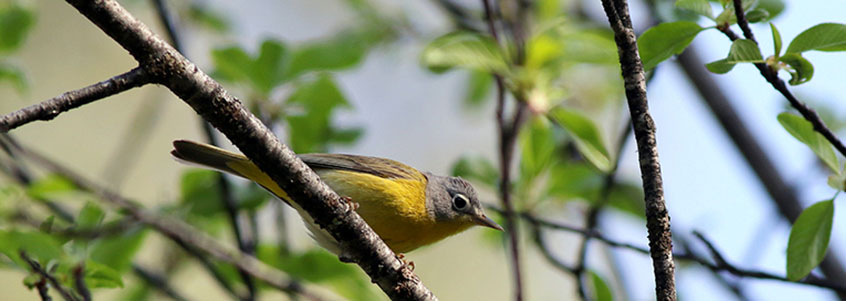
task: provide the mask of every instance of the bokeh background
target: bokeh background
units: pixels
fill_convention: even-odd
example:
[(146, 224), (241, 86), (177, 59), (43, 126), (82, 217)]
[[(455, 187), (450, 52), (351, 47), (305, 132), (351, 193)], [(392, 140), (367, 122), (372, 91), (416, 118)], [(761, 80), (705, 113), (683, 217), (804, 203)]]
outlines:
[[(381, 14), (403, 20), (395, 36), (371, 49), (361, 63), (333, 75), (351, 106), (332, 117), (337, 126), (362, 128), (362, 136), (351, 145), (332, 145), (329, 151), (388, 157), (428, 171), (447, 175), (461, 155), (476, 155), (496, 162), (497, 148), (493, 100), (469, 107), (464, 101), (468, 74), (459, 70), (435, 75), (420, 64), (419, 55), (431, 40), (455, 28), (436, 1), (402, 1), (370, 0)], [(656, 121), (665, 192), (674, 232), (689, 236), (694, 229), (705, 233), (732, 263), (783, 275), (789, 224), (780, 218), (770, 199), (672, 60), (661, 65), (648, 87), (651, 112)], [(49, 122), (34, 122), (11, 132), (22, 143), (153, 208), (179, 199), (181, 175), (187, 168), (169, 158), (172, 139), (203, 140), (196, 113), (162, 87), (145, 86), (68, 112)], [(0, 83), (0, 111), (5, 113), (129, 70), (136, 64), (126, 52), (67, 4), (60, 1), (25, 1), (38, 17), (22, 49), (7, 58), (24, 70), (30, 87), (22, 92)], [(183, 19), (178, 24), (187, 56), (206, 71), (215, 70), (211, 50), (236, 45), (254, 54), (264, 39), (276, 39), (293, 46), (327, 38), (359, 23), (361, 17), (343, 0), (207, 1), (195, 3), (223, 17), (231, 27), (223, 34)], [(487, 229), (474, 229), (406, 255), (416, 263), (416, 272), (441, 300), (510, 300), (510, 274), (504, 246), (491, 239)], [(797, 188), (806, 205), (832, 197), (834, 191), (825, 185), (826, 174), (809, 149), (795, 140), (777, 123), (776, 114), (787, 110), (785, 101), (765, 82), (751, 65), (711, 78), (729, 92), (731, 100), (789, 183)], [(646, 255), (592, 244), (590, 265), (610, 277), (617, 298), (642, 300), (654, 298), (651, 263)], [(843, 120), (842, 70), (846, 67), (843, 54), (815, 52), (805, 56), (816, 65), (814, 80), (792, 90), (816, 109)], [(549, 266), (527, 239), (523, 243), (524, 271), (528, 300), (564, 300), (578, 298), (574, 278)], [(835, 1), (786, 1), (786, 10), (773, 21), (787, 40), (816, 23), (844, 21), (846, 3)], [(728, 276), (743, 285), (747, 297), (760, 300), (818, 300), (837, 299), (831, 292), (813, 287)], [(733, 298), (705, 268), (679, 263), (676, 277), (681, 298), (692, 300), (724, 300)], [(644, 220), (611, 210), (604, 213), (600, 229), (610, 237), (646, 247)], [(179, 289), (191, 299), (215, 299), (226, 296), (198, 266), (190, 264), (172, 276)], [(692, 44), (707, 62), (725, 57), (731, 44), (716, 30), (701, 33)], [(21, 284), (24, 271), (4, 269), (0, 271), (0, 287), (6, 300), (35, 300), (38, 295)], [(606, 110), (600, 123), (609, 150), (615, 142), (625, 111), (620, 93), (616, 103)], [(583, 202), (562, 203), (544, 217), (580, 226), (588, 206)], [(575, 259), (580, 240), (578, 234), (558, 233), (549, 236), (555, 253), (567, 262)], [(638, 156), (631, 142), (621, 151), (620, 179), (639, 182)], [(120, 1), (145, 23), (162, 33), (155, 11), (146, 0)], [(157, 263), (163, 255), (160, 250), (170, 242), (150, 234), (138, 256), (140, 263)], [(846, 250), (846, 213), (836, 209), (831, 249)], [(297, 219), (288, 213), (288, 222), (293, 248), (308, 249), (312, 244)], [(631, 10), (638, 30), (649, 27), (646, 5), (634, 0)], [(587, 15), (604, 22), (599, 1), (580, 1)], [(767, 25), (754, 25), (765, 54), (772, 51)], [(119, 289), (97, 291), (96, 298), (120, 299)], [(258, 218), (262, 225), (273, 225), (274, 214), (261, 211)], [(235, 84), (223, 85), (247, 101), (246, 89)], [(494, 190), (483, 190), (484, 202), (499, 204)], [(479, 13), (479, 1), (454, 1)], [(177, 12), (191, 1), (172, 1)], [(268, 293), (263, 299), (285, 298), (282, 294)], [(567, 8), (577, 1), (562, 1)]]

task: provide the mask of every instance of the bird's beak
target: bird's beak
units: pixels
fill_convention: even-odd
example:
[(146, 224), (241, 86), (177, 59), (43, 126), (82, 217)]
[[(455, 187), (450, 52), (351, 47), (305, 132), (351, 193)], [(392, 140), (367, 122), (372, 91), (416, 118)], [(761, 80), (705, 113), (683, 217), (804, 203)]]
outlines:
[(503, 228), (490, 218), (483, 214), (479, 214), (481, 215), (475, 215), (473, 221), (477, 224), (481, 226), (483, 226), (495, 229), (503, 232)]

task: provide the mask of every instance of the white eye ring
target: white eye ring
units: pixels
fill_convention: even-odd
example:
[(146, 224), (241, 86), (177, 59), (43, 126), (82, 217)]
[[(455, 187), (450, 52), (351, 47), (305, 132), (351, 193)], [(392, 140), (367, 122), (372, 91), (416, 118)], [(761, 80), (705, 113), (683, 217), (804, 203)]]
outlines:
[(470, 203), (468, 198), (462, 194), (458, 193), (452, 197), (453, 207), (457, 210), (463, 210), (467, 208), (468, 208), (469, 204)]

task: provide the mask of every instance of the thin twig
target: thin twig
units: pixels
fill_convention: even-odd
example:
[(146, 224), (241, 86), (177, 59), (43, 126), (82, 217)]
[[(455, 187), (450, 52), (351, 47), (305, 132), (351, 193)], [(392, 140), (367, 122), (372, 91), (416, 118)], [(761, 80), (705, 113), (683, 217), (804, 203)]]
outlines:
[(61, 284), (55, 277), (42, 267), (40, 263), (36, 260), (32, 259), (25, 251), (21, 250), (19, 252), (20, 257), (29, 265), (33, 272), (39, 274), (42, 278), (47, 280), (53, 287), (65, 300), (72, 301), (79, 301), (78, 297), (74, 295), (63, 286)]
[(84, 301), (91, 301), (91, 294), (85, 282), (85, 278), (84, 263), (80, 263), (80, 264), (73, 268), (72, 272), (74, 280), (74, 285), (77, 293), (81, 296)]
[[(132, 263), (133, 272), (140, 278), (148, 283), (154, 288), (160, 291), (169, 297), (175, 300), (187, 300), (178, 293), (166, 282), (165, 278), (136, 263)], [(51, 213), (63, 220), (70, 223), (74, 223), (74, 217), (68, 210), (56, 203), (47, 199), (39, 199), (40, 203), (44, 204)], [(15, 178), (21, 185), (31, 185), (32, 178), (22, 165), (22, 160), (15, 160), (13, 168), (16, 171)], [(16, 151), (12, 148), (17, 148), (15, 143), (9, 134), (0, 134), (0, 146), (11, 158), (16, 158)], [(40, 223), (32, 226), (39, 227)], [(78, 233), (65, 233), (73, 235)]]
[[(837, 281), (810, 276), (798, 281), (794, 281), (790, 280), (785, 277), (765, 272), (741, 268), (733, 265), (724, 260), (722, 265), (713, 263), (691, 252), (684, 253), (674, 253), (674, 258), (680, 260), (689, 260), (709, 269), (720, 272), (726, 272), (741, 277), (780, 281), (790, 283), (795, 283), (831, 289), (836, 292), (842, 293), (846, 293), (846, 284)], [(586, 229), (546, 220), (536, 217), (528, 212), (522, 212), (519, 216), (532, 224), (545, 228), (575, 233), (600, 241), (607, 245), (612, 247), (630, 250), (642, 254), (649, 255), (652, 250), (636, 245), (617, 241), (606, 236), (599, 231)], [(501, 213), (503, 210), (493, 207), (487, 207), (487, 209)], [(716, 251), (712, 244), (711, 250)], [(564, 270), (569, 273), (569, 270)]]
[(40, 120), (51, 120), (60, 114), (67, 111), (100, 99), (137, 87), (150, 83), (151, 79), (143, 68), (134, 68), (128, 72), (89, 86), (79, 89), (67, 92), (55, 97), (39, 103), (19, 110), (0, 117), (0, 132), (6, 133), (10, 130), (33, 121)]
[[(816, 111), (797, 99), (788, 88), (784, 81), (779, 78), (777, 72), (764, 63), (756, 63), (754, 64), (761, 74), (773, 87), (776, 90), (786, 98), (793, 108), (797, 110), (803, 117), (813, 125), (814, 130), (821, 134), (827, 140), (843, 155), (846, 156), (846, 146), (826, 125), (816, 112)], [(741, 28), (745, 37), (757, 44), (753, 33), (750, 28), (741, 4), (741, 0), (733, 0), (737, 22)], [(739, 38), (731, 29), (726, 26), (718, 26), (718, 29), (726, 35), (730, 40), (734, 41)]]
[[(523, 290), (519, 246), (519, 233), (515, 223), (514, 208), (511, 199), (511, 184), (510, 175), (514, 149), (516, 145), (516, 138), (523, 121), (526, 109), (525, 102), (518, 100), (517, 107), (509, 123), (505, 118), (505, 89), (503, 77), (498, 74), (492, 74), (496, 82), (497, 100), (495, 119), (498, 127), (499, 135), (500, 179), (499, 185), (501, 200), (504, 208), (505, 228), (508, 238), (515, 296), (514, 300), (519, 301), (523, 300)], [(490, 0), (482, 0), (489, 32), (499, 42), (499, 36), (496, 29), (494, 16)]]
[(602, 0), (603, 7), (614, 34), (618, 49), (628, 104), (637, 145), (645, 200), (645, 208), (649, 242), (655, 278), (657, 300), (676, 300), (672, 246), (672, 234), (670, 228), (670, 218), (666, 207), (655, 133), (656, 126), (648, 111), (648, 104), (643, 66), (638, 54), (636, 36), (632, 27), (626, 0)]
[(18, 144), (13, 144), (15, 152), (47, 169), (64, 177), (81, 189), (97, 194), (101, 200), (121, 210), (138, 221), (147, 225), (169, 238), (202, 251), (221, 261), (231, 264), (248, 272), (252, 276), (265, 282), (269, 285), (283, 291), (296, 293), (310, 300), (321, 300), (316, 294), (306, 290), (301, 286), (291, 283), (285, 274), (269, 266), (252, 256), (234, 250), (221, 244), (203, 232), (179, 220), (158, 215), (140, 207), (135, 203), (95, 183), (41, 155), (24, 148)]
[(50, 295), (49, 296), (48, 285), (47, 280), (43, 277), (41, 277), (35, 284), (36, 289), (38, 290), (39, 296), (40, 297), (42, 301), (51, 301), (52, 299)]

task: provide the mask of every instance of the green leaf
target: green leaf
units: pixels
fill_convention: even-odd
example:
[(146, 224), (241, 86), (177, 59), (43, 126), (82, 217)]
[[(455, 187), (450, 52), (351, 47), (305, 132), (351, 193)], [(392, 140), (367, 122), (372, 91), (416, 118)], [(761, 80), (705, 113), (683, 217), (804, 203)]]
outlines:
[(300, 106), (304, 111), (300, 114), (287, 116), (290, 134), (290, 142), (294, 151), (298, 153), (325, 152), (328, 144), (338, 142), (337, 138), (350, 138), (348, 137), (332, 136), (339, 131), (331, 125), (331, 118), (337, 109), (352, 107), (346, 99), (330, 76), (326, 74), (320, 74), (316, 80), (299, 82), (295, 90), (286, 101), (287, 105)]
[(48, 199), (57, 195), (61, 195), (76, 192), (77, 190), (76, 186), (66, 178), (55, 174), (50, 174), (31, 183), (27, 189), (27, 193), (31, 198), (39, 200)]
[(836, 173), (839, 172), (839, 165), (838, 160), (833, 150), (832, 144), (820, 134), (813, 129), (813, 125), (802, 117), (785, 112), (778, 115), (778, 120), (785, 129), (795, 138), (806, 145)]
[(298, 78), (296, 77), (307, 72), (318, 71), (336, 71), (350, 68), (359, 64), (365, 56), (367, 52), (381, 37), (382, 33), (377, 31), (366, 31), (358, 32), (349, 31), (341, 33), (330, 39), (309, 44), (298, 48), (293, 51), (290, 65), (285, 75), (286, 79)]
[(645, 71), (654, 68), (658, 64), (674, 55), (679, 54), (691, 43), (698, 33), (705, 29), (695, 23), (687, 21), (681, 21), (677, 22), (663, 23), (653, 27), (644, 32), (638, 40), (638, 47)]
[(746, 17), (748, 22), (750, 23), (754, 23), (763, 22), (769, 19), (770, 19), (770, 17), (769, 12), (763, 9), (762, 9), (757, 8), (750, 11), (746, 12)]
[(761, 9), (767, 12), (769, 16), (767, 19), (770, 20), (781, 14), (785, 7), (784, 1), (780, 0), (758, 0), (756, 7), (757, 9)]
[(110, 288), (123, 287), (123, 283), (121, 275), (118, 271), (109, 266), (92, 261), (86, 261), (84, 268), (84, 276), (85, 284), (90, 288)]
[(602, 301), (613, 301), (613, 294), (610, 288), (602, 277), (594, 271), (590, 270), (589, 272), (592, 298), (589, 300)]
[(496, 187), (499, 176), (499, 171), (492, 161), (480, 156), (472, 156), (466, 155), (461, 157), (453, 164), (451, 174), (457, 177), (461, 177), (471, 181), (475, 181), (483, 183), (490, 187)]
[(40, 231), (48, 234), (53, 231), (52, 230), (53, 225), (55, 221), (55, 216), (51, 215), (41, 223), (40, 222), (39, 229)]
[(551, 118), (575, 138), (576, 147), (585, 158), (596, 167), (603, 171), (608, 171), (611, 167), (611, 160), (602, 140), (600, 132), (592, 120), (574, 111), (558, 107), (549, 112), (549, 117)]
[(51, 260), (60, 258), (64, 253), (58, 241), (50, 235), (39, 232), (24, 232), (13, 230), (0, 230), (0, 253), (4, 254), (15, 262), (19, 266), (28, 270), (30, 269), (29, 265), (20, 258), (19, 251), (23, 250), (32, 258), (44, 264)]
[(137, 228), (118, 235), (112, 236), (98, 240), (92, 244), (89, 259), (98, 263), (109, 267), (120, 273), (127, 271), (131, 265), (132, 258), (140, 248), (146, 237), (147, 231), (141, 228)]
[(519, 142), (521, 154), (520, 166), (521, 172), (521, 176), (527, 180), (535, 177), (545, 170), (549, 166), (552, 159), (556, 144), (553, 134), (551, 126), (546, 118), (540, 117), (536, 117), (531, 120), (521, 132), (519, 138)]
[(23, 42), (35, 21), (35, 17), (34, 12), (27, 8), (16, 4), (9, 5), (0, 5), (0, 53), (6, 53), (18, 49)]
[(29, 84), (23, 71), (15, 66), (1, 62), (0, 63), (0, 82), (7, 82), (11, 84), (15, 88), (18, 93), (22, 93), (26, 91), (29, 85)]
[(613, 39), (613, 34), (606, 31), (579, 30), (569, 32), (561, 36), (561, 52), (560, 56), (563, 60), (575, 62), (599, 64), (619, 64), (619, 59), (616, 45)]
[(763, 62), (763, 57), (757, 43), (753, 41), (745, 39), (738, 39), (733, 42), (728, 55), (727, 60), (728, 63), (739, 63), (752, 62), (754, 63)]
[(636, 219), (645, 220), (645, 207), (643, 190), (641, 184), (627, 183), (616, 183), (612, 189), (609, 196), (609, 205), (613, 208), (628, 214)]
[(256, 88), (265, 95), (269, 94), (271, 90), (283, 82), (283, 78), (287, 62), (287, 51), (285, 47), (281, 42), (274, 40), (265, 40), (262, 44), (257, 58), (253, 64), (253, 69), (250, 73), (253, 82)]
[(103, 220), (105, 216), (105, 213), (99, 206), (92, 202), (87, 202), (78, 215), (76, 219), (76, 224), (78, 229), (88, 230), (96, 228), (100, 225)]
[(211, 52), (211, 57), (215, 67), (214, 75), (224, 80), (235, 82), (240, 81), (244, 81), (250, 78), (253, 64), (252, 58), (242, 48), (234, 46), (220, 49), (216, 49)]
[(787, 278), (793, 281), (797, 281), (808, 275), (823, 259), (828, 247), (833, 222), (834, 208), (833, 199), (819, 202), (805, 209), (796, 220), (791, 230), (788, 243), (787, 252)]
[(826, 183), (831, 187), (839, 191), (843, 191), (846, 190), (846, 172), (840, 171), (842, 172), (830, 174)]
[(476, 70), (470, 70), (468, 79), (467, 80), (467, 88), (464, 99), (464, 103), (471, 107), (477, 107), (485, 102), (490, 97), (488, 97), (491, 93), (492, 86), (494, 81), (492, 76), (488, 73), (483, 72)]
[(219, 173), (214, 171), (201, 169), (194, 169), (186, 171), (182, 176), (180, 182), (181, 194), (181, 205), (189, 207), (189, 213), (198, 217), (208, 217), (211, 215), (222, 212), (223, 208), (222, 201), (219, 194), (218, 181)]
[[(724, 24), (725, 25), (731, 25), (737, 23), (736, 18), (734, 6), (732, 1), (725, 1), (723, 4), (724, 9), (717, 17), (715, 21), (718, 25)], [(751, 7), (756, 4), (757, 0), (743, 0), (741, 5), (744, 12), (748, 12)]]
[(587, 201), (595, 200), (598, 190), (602, 186), (603, 180), (603, 176), (593, 167), (585, 163), (560, 163), (551, 165), (549, 176), (549, 182), (547, 194), (554, 197), (566, 200), (577, 198)]
[(485, 36), (473, 33), (463, 32), (455, 32), (440, 37), (431, 42), (424, 50), (421, 56), (422, 63), (431, 70), (436, 72), (445, 71), (451, 68), (464, 68), (491, 73), (505, 73), (508, 68), (505, 57), (496, 42)]
[(713, 20), (714, 19), (711, 5), (708, 0), (677, 0), (675, 3), (675, 7), (681, 9), (693, 12), (699, 15), (701, 15)]
[(806, 59), (797, 53), (788, 53), (778, 58), (778, 61), (783, 62), (789, 65), (792, 70), (788, 70), (791, 75), (791, 78), (789, 82), (792, 85), (797, 85), (802, 84), (809, 81), (813, 76), (814, 72), (814, 68), (812, 64)]
[(814, 26), (804, 31), (791, 41), (785, 53), (800, 53), (811, 50), (828, 51), (842, 51), (846, 50), (846, 24), (832, 23), (823, 23)]
[(776, 27), (773, 23), (769, 23), (771, 30), (771, 32), (773, 37), (773, 41), (775, 53), (775, 57), (779, 57), (781, 53), (782, 47), (782, 39), (780, 33)]
[(186, 19), (196, 24), (220, 33), (225, 32), (229, 30), (230, 25), (224, 14), (212, 10), (206, 5), (194, 2), (191, 2), (188, 10)]
[(732, 70), (736, 64), (727, 62), (727, 59), (722, 59), (706, 64), (705, 66), (708, 70), (714, 73), (720, 74), (724, 74)]
[(760, 51), (757, 44), (753, 41), (744, 39), (738, 39), (733, 42), (728, 55), (727, 58), (719, 60), (706, 64), (706, 68), (710, 71), (715, 73), (722, 74), (726, 73), (733, 69), (735, 64), (740, 63), (759, 63), (764, 62)]

